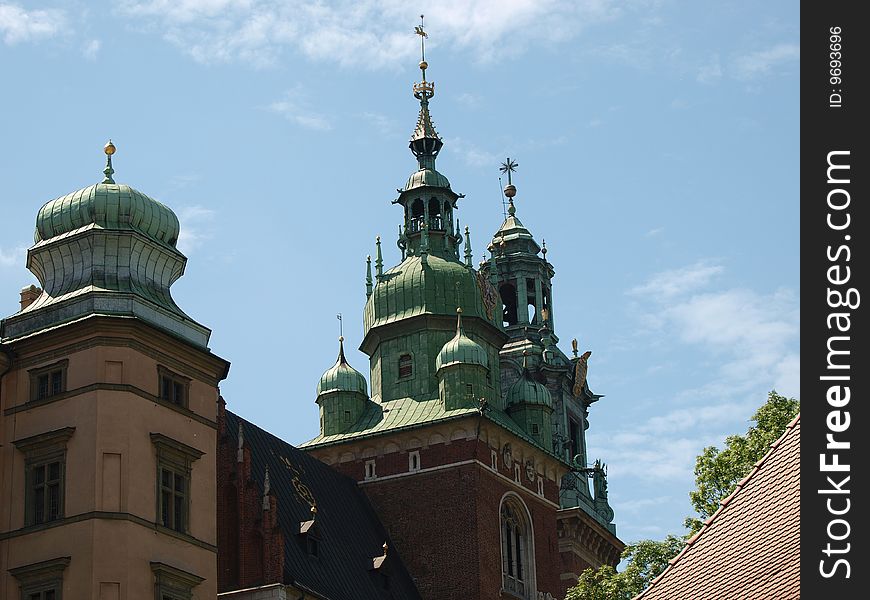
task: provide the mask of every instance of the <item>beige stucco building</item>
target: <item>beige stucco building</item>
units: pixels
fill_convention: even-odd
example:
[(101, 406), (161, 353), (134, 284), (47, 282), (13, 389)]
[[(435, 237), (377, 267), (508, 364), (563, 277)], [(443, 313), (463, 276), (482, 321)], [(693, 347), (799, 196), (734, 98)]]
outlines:
[(108, 163), (103, 182), (49, 202), (38, 213), (35, 245), (28, 251), (27, 264), (42, 284), (22, 290), (21, 311), (1, 321), (0, 333), (0, 598), (46, 600), (90, 598), (104, 600), (143, 600), (214, 599), (217, 593), (216, 563), (215, 464), (218, 383), (225, 378), (230, 364), (208, 351), (209, 330), (189, 318), (172, 300), (168, 288), (183, 272), (186, 259), (175, 247), (179, 221), (167, 207), (112, 179), (111, 155), (115, 146), (107, 145)]

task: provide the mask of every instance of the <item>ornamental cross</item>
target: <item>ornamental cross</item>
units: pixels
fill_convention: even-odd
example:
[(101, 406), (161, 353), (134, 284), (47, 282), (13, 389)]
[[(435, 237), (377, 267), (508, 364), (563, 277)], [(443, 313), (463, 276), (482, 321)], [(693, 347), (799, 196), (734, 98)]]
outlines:
[(509, 158), (507, 158), (505, 162), (503, 162), (499, 168), (500, 172), (507, 174), (508, 180), (508, 185), (512, 185), (511, 177), (511, 173), (516, 172), (516, 168), (518, 167), (518, 162), (514, 161)]

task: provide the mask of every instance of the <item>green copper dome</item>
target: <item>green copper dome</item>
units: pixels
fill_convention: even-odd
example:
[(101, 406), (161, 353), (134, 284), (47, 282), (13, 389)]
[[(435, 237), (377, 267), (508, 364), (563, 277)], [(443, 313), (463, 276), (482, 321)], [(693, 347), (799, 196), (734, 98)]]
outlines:
[(363, 375), (348, 364), (345, 357), (343, 349), (343, 338), (340, 338), (340, 346), (339, 355), (335, 364), (322, 375), (317, 386), (317, 395), (340, 391), (347, 392), (359, 392), (367, 397), (367, 384)]
[(94, 224), (107, 230), (133, 230), (175, 248), (179, 233), (179, 222), (175, 214), (168, 207), (127, 185), (103, 182), (81, 189), (48, 202), (38, 212), (34, 239), (36, 243)]
[(437, 187), (450, 189), (450, 184), (446, 176), (445, 176), (433, 168), (423, 168), (411, 174), (402, 191), (407, 191), (422, 187)]
[(552, 401), (551, 396), (546, 387), (533, 379), (527, 369), (524, 368), (523, 373), (519, 379), (514, 383), (508, 391), (506, 398), (506, 405), (509, 409), (514, 405), (540, 405), (552, 408)]
[(483, 301), (476, 272), (456, 260), (450, 260), (433, 255), (427, 255), (425, 264), (420, 255), (406, 257), (398, 266), (383, 273), (374, 287), (365, 307), (364, 322), (366, 333), (372, 328), (422, 314), (454, 315), (457, 306), (462, 306), (466, 316), (479, 317), (493, 324), (497, 311), (491, 308), (488, 316)]
[(469, 364), (478, 365), (488, 368), (488, 359), (485, 350), (478, 344), (466, 336), (462, 330), (461, 325), (461, 311), (458, 311), (457, 334), (445, 344), (437, 355), (435, 364), (436, 372), (443, 367), (455, 364)]

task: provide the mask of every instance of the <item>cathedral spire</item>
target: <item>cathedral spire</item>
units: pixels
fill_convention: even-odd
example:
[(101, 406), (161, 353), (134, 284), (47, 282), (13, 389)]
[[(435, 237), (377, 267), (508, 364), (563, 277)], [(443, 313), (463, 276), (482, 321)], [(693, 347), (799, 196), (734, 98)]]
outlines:
[(413, 94), (420, 102), (421, 107), (416, 126), (409, 144), (411, 151), (418, 160), (420, 169), (434, 169), (435, 158), (443, 145), (432, 121), (429, 111), (429, 100), (434, 96), (435, 90), (434, 82), (426, 81), (426, 71), (428, 64), (425, 59), (425, 40), (429, 34), (424, 31), (423, 16), (421, 14), (421, 24), (415, 27), (415, 33), (421, 37), (421, 60), (419, 64), (422, 74), (422, 81), (413, 85)]

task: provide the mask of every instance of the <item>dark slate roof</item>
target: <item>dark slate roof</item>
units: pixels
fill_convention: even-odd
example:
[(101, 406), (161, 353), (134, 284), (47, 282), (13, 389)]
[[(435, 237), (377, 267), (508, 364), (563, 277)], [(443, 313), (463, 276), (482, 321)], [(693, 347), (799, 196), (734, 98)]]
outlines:
[[(245, 444), (251, 451), (251, 473), (262, 491), (267, 464), (269, 469), (270, 489), (277, 498), (278, 521), (285, 539), (284, 583), (301, 585), (327, 600), (356, 600), (373, 599), (418, 600), (420, 595), (373, 509), (355, 481), (271, 434), (226, 410), (226, 431), (231, 438), (238, 438), (239, 421), (243, 422)], [(317, 558), (310, 556), (299, 534), (301, 524), (312, 519), (305, 487), (315, 499), (317, 509), (315, 530), (319, 538)], [(372, 574), (373, 560), (383, 554), (383, 543), (389, 543), (388, 558), (380, 569), (388, 574), (388, 591), (383, 590), (381, 580)], [(296, 473), (282, 460), (286, 458)]]
[(800, 420), (798, 415), (790, 424), (765, 457), (760, 460), (715, 513), (661, 574), (635, 600), (670, 600), (688, 598), (715, 598), (719, 600), (796, 600), (800, 598)]

